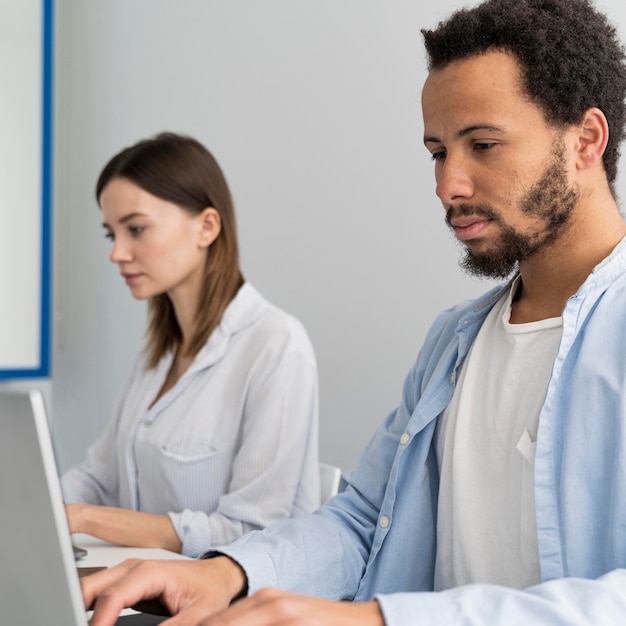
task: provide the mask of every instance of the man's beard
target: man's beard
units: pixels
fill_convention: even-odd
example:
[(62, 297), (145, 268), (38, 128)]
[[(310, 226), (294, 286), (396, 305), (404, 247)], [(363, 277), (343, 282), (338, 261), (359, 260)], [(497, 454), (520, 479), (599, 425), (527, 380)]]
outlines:
[(563, 233), (580, 196), (576, 190), (568, 186), (562, 145), (544, 172), (540, 180), (536, 182), (522, 199), (519, 205), (525, 215), (540, 218), (544, 223), (544, 229), (529, 233), (520, 232), (503, 222), (500, 216), (490, 205), (477, 205), (465, 204), (447, 208), (446, 221), (450, 227), (451, 218), (466, 215), (474, 215), (491, 219), (500, 225), (501, 229), (500, 235), (489, 250), (477, 253), (468, 248), (460, 262), (461, 267), (468, 273), (479, 277), (496, 278), (505, 278), (517, 270), (519, 263), (529, 258), (542, 248), (551, 244)]

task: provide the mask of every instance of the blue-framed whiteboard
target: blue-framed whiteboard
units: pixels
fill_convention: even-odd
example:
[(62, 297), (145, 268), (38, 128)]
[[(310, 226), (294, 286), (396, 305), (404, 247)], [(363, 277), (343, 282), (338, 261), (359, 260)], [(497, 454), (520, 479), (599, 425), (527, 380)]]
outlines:
[(0, 0), (0, 83), (2, 87), (0, 104), (0, 379), (49, 376), (50, 370), (51, 250), (53, 95), (53, 66), (54, 0)]

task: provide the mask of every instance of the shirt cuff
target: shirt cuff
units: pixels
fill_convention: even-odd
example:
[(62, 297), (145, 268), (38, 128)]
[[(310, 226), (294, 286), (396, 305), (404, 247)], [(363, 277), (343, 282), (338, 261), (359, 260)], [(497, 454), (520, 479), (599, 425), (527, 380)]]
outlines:
[(217, 556), (227, 556), (236, 562), (242, 569), (246, 575), (248, 587), (248, 595), (252, 595), (261, 589), (268, 587), (278, 587), (276, 572), (273, 561), (269, 554), (262, 550), (252, 550), (243, 545), (238, 545), (247, 543), (248, 536), (255, 536), (258, 531), (253, 531), (232, 544), (218, 547), (204, 554), (201, 558), (213, 558)]
[(453, 626), (462, 622), (450, 599), (437, 592), (412, 592), (410, 593), (380, 594), (375, 595), (375, 599), (379, 604), (386, 626), (411, 626), (417, 623), (422, 624), (435, 624), (439, 626)]

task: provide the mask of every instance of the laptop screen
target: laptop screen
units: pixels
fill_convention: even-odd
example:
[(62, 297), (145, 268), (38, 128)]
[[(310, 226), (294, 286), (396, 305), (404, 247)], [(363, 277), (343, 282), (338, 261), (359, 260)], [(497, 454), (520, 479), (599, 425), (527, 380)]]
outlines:
[(88, 626), (79, 584), (48, 426), (43, 399), (39, 391), (34, 390), (25, 392), (0, 391), (0, 496), (2, 504), (0, 518), (0, 602), (3, 623), (57, 626)]

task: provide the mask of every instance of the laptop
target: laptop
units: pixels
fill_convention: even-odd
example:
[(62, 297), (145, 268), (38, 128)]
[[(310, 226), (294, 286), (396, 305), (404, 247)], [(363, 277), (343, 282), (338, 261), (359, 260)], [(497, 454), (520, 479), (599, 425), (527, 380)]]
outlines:
[[(43, 398), (39, 391), (0, 391), (0, 602), (1, 620), (3, 624), (62, 626), (88, 626), (88, 615), (83, 605), (78, 573), (65, 513)], [(148, 626), (161, 623), (166, 618), (143, 613), (119, 617), (117, 625)]]

